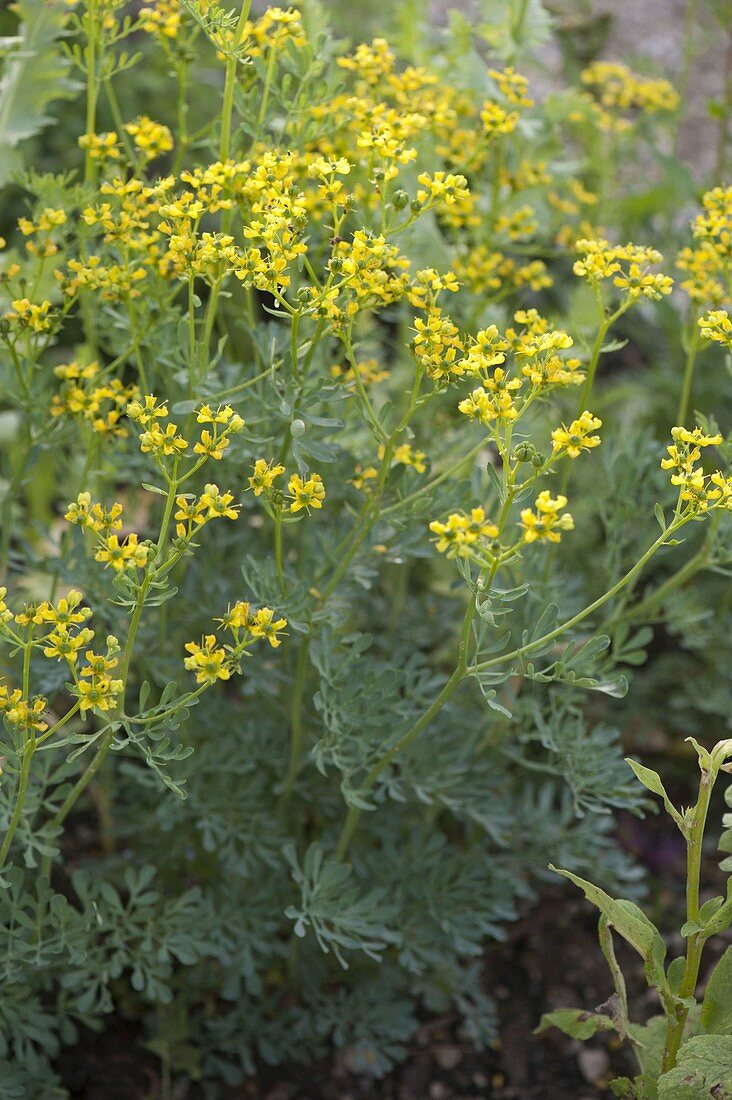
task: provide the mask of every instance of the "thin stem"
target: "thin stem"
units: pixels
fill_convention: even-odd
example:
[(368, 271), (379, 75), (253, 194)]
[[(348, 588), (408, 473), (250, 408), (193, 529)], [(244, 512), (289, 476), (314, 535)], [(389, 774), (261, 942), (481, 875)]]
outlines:
[(669, 594), (686, 582), (708, 564), (716, 530), (722, 517), (722, 512), (718, 511), (712, 516), (705, 539), (697, 553), (653, 591), (637, 603), (621, 612), (613, 621), (642, 619), (652, 615)]
[(727, 149), (732, 111), (732, 32), (728, 31), (727, 47), (725, 57), (721, 109), (719, 113), (717, 149), (714, 173), (714, 183), (722, 183), (727, 170)]
[[(709, 768), (703, 766), (697, 803), (695, 807), (692, 825), (687, 841), (687, 885), (686, 889), (687, 921), (698, 922), (700, 910), (700, 884), (703, 838), (712, 790), (716, 776)], [(689, 935), (684, 973), (678, 993), (679, 1002), (693, 998), (697, 985), (702, 953), (706, 938), (702, 931)], [(683, 1036), (689, 1012), (688, 1005), (677, 1003), (674, 1017), (668, 1021), (662, 1068), (664, 1073), (674, 1067)]]
[[(369, 792), (378, 777), (391, 763), (395, 757), (412, 743), (452, 697), (459, 686), (466, 677), (468, 664), (468, 650), (472, 625), (476, 609), (475, 596), (471, 594), (463, 622), (458, 649), (456, 667), (438, 695), (420, 717), (391, 748), (379, 758), (368, 773), (361, 788), (361, 793)], [(333, 858), (340, 862), (344, 859), (362, 812), (359, 807), (350, 806)], [(492, 582), (497, 565), (492, 570), (486, 590)]]
[(270, 47), (265, 75), (265, 79), (261, 102), (257, 120), (257, 131), (260, 131), (264, 122), (269, 99), (269, 95), (273, 77), (276, 52), (274, 48)]
[(602, 318), (593, 346), (584, 384), (581, 393), (578, 405), (578, 417), (587, 408), (604, 342), (611, 327), (629, 308), (630, 301), (623, 303), (610, 316), (605, 316), (603, 304), (598, 291), (597, 298)]
[(698, 325), (694, 324), (692, 333), (688, 343), (680, 402), (676, 422), (680, 426), (686, 426), (690, 405), (695, 365), (700, 341), (700, 329)]
[(224, 94), (223, 99), (221, 118), (221, 133), (219, 153), (219, 160), (224, 162), (229, 158), (230, 152), (234, 91), (237, 65), (238, 61), (236, 54), (241, 42), (251, 6), (251, 0), (244, 0), (231, 44), (231, 53), (226, 62)]
[(302, 741), (303, 731), (302, 714), (305, 682), (309, 660), (309, 640), (306, 636), (303, 641), (298, 654), (290, 710), (290, 728), (291, 734), (289, 763), (279, 802), (279, 811), (283, 812), (291, 797), (299, 768), (302, 749)]
[[(467, 674), (457, 666), (437, 697), (405, 734), (377, 761), (367, 775), (361, 788), (361, 794), (369, 791), (380, 774), (391, 763), (395, 756), (409, 746), (451, 698)], [(362, 811), (359, 807), (351, 806), (349, 810), (333, 857), (339, 862), (343, 861), (360, 818)]]
[(14, 836), (21, 818), (28, 786), (31, 764), (36, 745), (34, 739), (29, 739), (24, 746), (18, 790), (14, 809), (0, 852), (0, 869), (3, 869)]
[(135, 151), (125, 128), (118, 100), (113, 85), (111, 78), (107, 77), (104, 81), (104, 89), (107, 100), (117, 132), (124, 145), (128, 157), (131, 163), (135, 163)]
[[(87, 34), (86, 63), (87, 85), (86, 120), (86, 137), (88, 138), (95, 133), (97, 101), (98, 90), (97, 85), (96, 60), (96, 42), (97, 20), (96, 6), (93, 2), (88, 5), (85, 19)], [(96, 165), (90, 140), (86, 147), (84, 181), (88, 184), (94, 184), (96, 175)]]
[(645, 565), (661, 546), (665, 544), (670, 535), (680, 528), (686, 519), (674, 521), (648, 549), (630, 570), (604, 594), (575, 615), (551, 631), (539, 638), (510, 652), (473, 666), (472, 672), (480, 672), (507, 662), (516, 658), (525, 656), (562, 635), (600, 608), (617, 594), (639, 574)]
[(274, 526), (274, 541), (275, 561), (281, 594), (284, 596), (286, 592), (286, 586), (283, 568), (282, 509), (277, 507), (275, 511)]
[(412, 503), (423, 495), (434, 489), (453, 475), (467, 462), (476, 456), (480, 451), (486, 447), (486, 439), (481, 439), (477, 444), (433, 479), (426, 483), (418, 489), (385, 508), (381, 510), (381, 517), (391, 514)]

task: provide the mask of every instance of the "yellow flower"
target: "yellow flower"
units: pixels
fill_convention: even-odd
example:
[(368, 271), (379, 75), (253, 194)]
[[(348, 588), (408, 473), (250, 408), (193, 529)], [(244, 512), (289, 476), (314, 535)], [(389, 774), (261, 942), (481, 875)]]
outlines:
[(53, 318), (50, 313), (53, 304), (47, 299), (38, 304), (33, 304), (27, 298), (12, 300), (12, 310), (4, 314), (7, 320), (16, 324), (18, 328), (26, 329), (35, 334), (41, 334), (50, 332), (53, 326)]
[(495, 420), (510, 422), (517, 418), (518, 412), (511, 392), (507, 389), (492, 393), (481, 386), (476, 388), (468, 397), (459, 402), (458, 409), (462, 414), (473, 420), (478, 420), (487, 427)]
[[(140, 435), (140, 448), (143, 453), (153, 453), (158, 456), (165, 456), (178, 455), (184, 452), (188, 446), (188, 441), (181, 436), (177, 434), (177, 426), (172, 423), (167, 425), (163, 431), (156, 422), (152, 422), (147, 430)], [(198, 445), (193, 449), (198, 451)]]
[(226, 426), (227, 432), (237, 432), (243, 429), (244, 425), (244, 420), (237, 414), (234, 411), (230, 405), (220, 406), (212, 410), (209, 404), (204, 404), (197, 410), (197, 422)]
[(579, 418), (573, 421), (568, 428), (563, 425), (551, 433), (553, 451), (558, 455), (566, 453), (568, 457), (573, 459), (579, 456), (582, 450), (594, 448), (599, 445), (601, 441), (599, 436), (590, 434), (601, 427), (602, 421), (588, 411), (584, 411)]
[(201, 645), (194, 642), (187, 643), (184, 648), (192, 655), (184, 659), (184, 668), (196, 672), (196, 681), (200, 684), (212, 685), (218, 680), (228, 680), (232, 674), (226, 663), (226, 651), (221, 647), (216, 647), (216, 636), (212, 634), (204, 637)]
[(705, 339), (723, 344), (732, 350), (732, 321), (729, 317), (727, 310), (717, 310), (709, 312), (699, 319), (698, 324), (701, 330), (701, 335)]
[(92, 500), (90, 492), (80, 492), (77, 497), (76, 501), (70, 503), (64, 517), (69, 523), (86, 527), (91, 525), (91, 520), (90, 513)]
[(276, 648), (282, 643), (277, 634), (283, 631), (287, 624), (286, 618), (274, 619), (275, 613), (272, 609), (264, 607), (256, 612), (249, 626), (249, 630), (254, 638), (266, 638), (272, 648)]
[(185, 539), (190, 537), (198, 527), (204, 525), (209, 517), (207, 513), (207, 506), (194, 497), (190, 498), (184, 495), (178, 495), (176, 499), (177, 510), (173, 516), (176, 523), (176, 533), (179, 538)]
[(69, 664), (75, 664), (79, 656), (79, 650), (89, 642), (94, 636), (94, 631), (86, 628), (73, 635), (63, 628), (58, 628), (46, 637), (43, 651), (45, 656), (49, 658), (65, 659)]
[(89, 710), (96, 710), (105, 713), (115, 708), (123, 687), (123, 680), (111, 680), (104, 676), (94, 676), (91, 680), (81, 679), (77, 686), (77, 696), (79, 700), (81, 714), (84, 715)]
[(285, 467), (280, 464), (270, 463), (263, 459), (257, 459), (253, 468), (253, 473), (248, 479), (249, 483), (249, 487), (253, 492), (255, 496), (260, 496), (264, 491), (272, 488), (274, 484), (275, 479), (285, 472)]
[(155, 122), (145, 115), (140, 115), (134, 122), (125, 124), (124, 129), (132, 138), (135, 145), (142, 153), (146, 161), (151, 160), (165, 152), (169, 152), (173, 147), (173, 140), (171, 132), (168, 127), (162, 124)]
[(226, 449), (229, 445), (230, 441), (225, 434), (217, 435), (212, 433), (205, 429), (201, 434), (200, 441), (194, 445), (193, 449), (195, 453), (207, 456), (217, 461), (221, 460)]
[(167, 404), (163, 402), (159, 404), (157, 398), (153, 395), (146, 395), (142, 404), (139, 400), (131, 401), (127, 407), (127, 415), (144, 427), (150, 424), (154, 419), (167, 418), (168, 414)]
[(205, 486), (205, 491), (199, 499), (198, 505), (201, 510), (207, 509), (207, 518), (228, 518), (233, 520), (237, 519), (239, 506), (232, 505), (234, 498), (231, 492), (220, 493), (217, 484), (210, 483)]
[(20, 691), (16, 690), (8, 700), (5, 707), (5, 718), (9, 723), (28, 735), (32, 735), (38, 732), (43, 732), (48, 728), (48, 724), (41, 718), (47, 708), (47, 700), (41, 696), (37, 696), (31, 701), (24, 700)]
[(368, 491), (369, 487), (368, 483), (378, 477), (378, 472), (375, 468), (371, 466), (364, 468), (357, 464), (354, 472), (354, 476), (351, 483), (357, 490)]
[(545, 541), (557, 543), (561, 540), (561, 532), (574, 529), (574, 521), (569, 513), (561, 513), (561, 509), (567, 504), (567, 498), (561, 494), (556, 498), (551, 498), (549, 491), (544, 490), (537, 497), (535, 503), (535, 511), (529, 508), (522, 510), (520, 514), (521, 525), (524, 529), (523, 536), (523, 542), (530, 543), (536, 541)]
[[(425, 452), (418, 450), (414, 450), (410, 444), (402, 444), (395, 448), (393, 455), (393, 463), (402, 464), (413, 468), (419, 473), (424, 473), (426, 470), (426, 456)], [(379, 447), (379, 458), (383, 457), (383, 447)]]
[(152, 549), (147, 545), (138, 543), (138, 535), (132, 532), (124, 543), (120, 544), (117, 535), (112, 535), (105, 539), (102, 546), (96, 551), (95, 560), (102, 562), (109, 566), (116, 572), (129, 568), (144, 568), (148, 562)]
[(304, 508), (309, 511), (310, 508), (321, 509), (325, 495), (325, 489), (320, 475), (316, 473), (311, 473), (308, 478), (304, 479), (295, 473), (291, 476), (288, 483), (288, 492), (291, 498), (290, 511), (295, 513)]

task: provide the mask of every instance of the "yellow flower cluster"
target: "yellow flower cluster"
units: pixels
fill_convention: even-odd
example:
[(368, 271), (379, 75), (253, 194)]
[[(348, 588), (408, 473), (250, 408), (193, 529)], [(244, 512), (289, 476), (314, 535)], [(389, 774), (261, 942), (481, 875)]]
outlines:
[(583, 238), (576, 241), (575, 249), (583, 256), (573, 264), (573, 271), (577, 276), (585, 278), (591, 285), (598, 287), (604, 281), (613, 278), (613, 284), (623, 292), (623, 298), (630, 303), (641, 297), (646, 297), (655, 300), (671, 293), (673, 279), (665, 274), (651, 272), (648, 268), (661, 262), (663, 257), (657, 250), (629, 243), (623, 246), (611, 245), (604, 238), (588, 239)]
[(118, 665), (117, 654), (120, 648), (116, 637), (109, 635), (106, 640), (106, 652), (102, 654), (89, 650), (85, 653), (86, 663), (80, 670), (76, 686), (77, 696), (82, 716), (90, 709), (103, 714), (116, 709), (125, 686), (122, 680), (113, 678), (109, 675)]
[(54, 367), (54, 373), (62, 382), (61, 392), (52, 398), (51, 413), (55, 418), (65, 415), (77, 417), (90, 425), (94, 432), (111, 437), (125, 438), (128, 434), (127, 429), (120, 422), (130, 402), (139, 399), (139, 391), (136, 385), (132, 384), (126, 386), (116, 377), (105, 379), (99, 363), (95, 361), (84, 366), (74, 362)]
[(255, 463), (252, 474), (248, 479), (248, 488), (253, 491), (254, 496), (260, 496), (264, 493), (268, 501), (280, 508), (285, 507), (293, 514), (303, 510), (322, 509), (326, 493), (321, 475), (313, 472), (304, 477), (298, 474), (292, 474), (288, 481), (288, 499), (274, 484), (279, 477), (286, 472), (284, 465), (259, 459)]
[(325, 498), (325, 489), (321, 476), (316, 473), (310, 473), (305, 479), (297, 474), (291, 475), (288, 482), (288, 491), (290, 498), (289, 508), (292, 514), (304, 509), (308, 511), (312, 508), (321, 509)]
[(678, 93), (666, 79), (640, 76), (621, 63), (597, 60), (582, 71), (581, 80), (596, 98), (595, 107), (599, 126), (602, 130), (621, 132), (631, 127), (633, 120), (624, 115), (651, 114), (676, 111), (679, 103)]
[(732, 322), (726, 310), (710, 311), (698, 320), (698, 324), (701, 330), (702, 337), (710, 341), (720, 343), (732, 351)]
[(79, 147), (85, 150), (92, 161), (103, 163), (107, 161), (118, 161), (121, 156), (121, 148), (119, 142), (119, 136), (115, 130), (98, 133), (89, 132), (79, 137), (78, 141)]
[(9, 690), (5, 683), (0, 683), (0, 714), (6, 722), (21, 734), (24, 740), (32, 738), (48, 729), (48, 724), (43, 717), (47, 708), (47, 699), (40, 695), (28, 700), (24, 699), (21, 689)]
[[(159, 403), (155, 395), (147, 395), (142, 403), (135, 399), (127, 405), (126, 414), (143, 429), (140, 433), (140, 447), (142, 452), (151, 454), (162, 465), (167, 457), (180, 457), (188, 453), (189, 441), (179, 434), (177, 425), (171, 422), (163, 427), (158, 421), (167, 419), (169, 414), (166, 402)], [(228, 405), (213, 409), (205, 403), (198, 408), (196, 418), (197, 423), (211, 426), (202, 429), (199, 440), (192, 446), (193, 454), (200, 456), (202, 460), (210, 459), (220, 461), (230, 444), (231, 436), (243, 430), (245, 421)]]
[(707, 512), (710, 508), (721, 507), (732, 511), (732, 477), (719, 470), (707, 474), (702, 467), (695, 464), (701, 459), (702, 449), (722, 444), (722, 436), (717, 433), (708, 435), (699, 427), (690, 430), (678, 425), (671, 431), (673, 443), (667, 447), (667, 458), (661, 460), (661, 467), (665, 470), (672, 470), (671, 483), (679, 488), (679, 506), (684, 505), (684, 510), (693, 514)]
[(125, 124), (124, 129), (131, 137), (135, 146), (141, 153), (145, 161), (149, 161), (173, 149), (173, 138), (170, 129), (165, 125), (155, 122), (146, 115), (139, 115), (134, 122)]
[(140, 542), (137, 533), (131, 533), (121, 542), (118, 534), (112, 533), (122, 531), (122, 506), (118, 501), (108, 510), (98, 503), (93, 503), (90, 492), (80, 492), (75, 501), (69, 504), (65, 517), (70, 524), (78, 526), (95, 534), (98, 541), (95, 558), (118, 573), (128, 570), (145, 568), (154, 551), (151, 543), (145, 541)]
[[(501, 336), (495, 324), (477, 333), (463, 358), (452, 365), (452, 373), (459, 377), (465, 375), (480, 378), (482, 384), (457, 405), (461, 413), (488, 426), (495, 421), (509, 423), (515, 420), (529, 403), (552, 387), (577, 384), (583, 380), (579, 359), (563, 358), (562, 353), (573, 346), (572, 338), (562, 330), (549, 330), (547, 321), (533, 310), (516, 312), (514, 319), (521, 327), (517, 330), (510, 328)], [(503, 366), (509, 353), (521, 370), (516, 375)]]
[(693, 302), (701, 306), (721, 306), (729, 303), (732, 278), (732, 186), (714, 188), (704, 195), (702, 201), (702, 211), (692, 223), (692, 231), (696, 241), (695, 246), (682, 249), (677, 258), (677, 265), (688, 277), (681, 282), (681, 287), (689, 296)]
[(44, 260), (58, 252), (58, 245), (53, 238), (54, 232), (67, 223), (67, 216), (64, 210), (55, 208), (45, 207), (37, 214), (33, 220), (22, 217), (18, 219), (18, 227), (24, 237), (32, 238), (26, 241), (26, 249), (29, 254)]
[[(120, 648), (117, 639), (111, 635), (106, 639), (106, 654), (97, 654), (88, 649), (84, 654), (84, 663), (79, 667), (81, 652), (94, 637), (94, 630), (82, 625), (91, 617), (91, 609), (82, 605), (82, 593), (74, 589), (54, 603), (46, 601), (26, 605), (14, 615), (5, 604), (6, 588), (0, 588), (0, 633), (14, 644), (39, 649), (47, 658), (66, 661), (73, 677), (72, 693), (77, 699), (82, 716), (89, 709), (105, 712), (115, 707), (123, 687), (122, 681), (110, 679), (109, 673), (117, 664), (116, 656)], [(0, 714), (27, 737), (46, 731), (48, 724), (43, 718), (48, 701), (42, 695), (26, 700), (20, 688), (10, 691), (0, 683)], [(25, 637), (18, 633), (16, 627), (26, 631)]]
[(237, 519), (239, 506), (234, 504), (234, 495), (230, 492), (221, 493), (216, 483), (208, 483), (200, 496), (181, 494), (177, 495), (175, 501), (177, 510), (173, 517), (176, 523), (176, 533), (179, 538), (187, 542), (208, 522), (217, 518)]
[(476, 294), (483, 294), (488, 291), (498, 298), (503, 296), (511, 290), (527, 287), (533, 291), (539, 291), (553, 285), (553, 280), (547, 270), (546, 264), (540, 260), (532, 260), (527, 263), (522, 263), (508, 256), (503, 252), (490, 249), (483, 243), (456, 257), (453, 265), (457, 278), (464, 283)]
[(197, 683), (207, 687), (221, 680), (229, 680), (233, 671), (239, 669), (241, 659), (247, 648), (260, 639), (266, 639), (272, 648), (277, 648), (281, 643), (280, 635), (288, 624), (284, 617), (277, 618), (275, 612), (269, 607), (252, 610), (248, 603), (240, 601), (230, 608), (218, 622), (232, 634), (233, 644), (220, 645), (215, 634), (205, 635), (199, 643), (193, 641), (186, 643), (185, 648), (189, 656), (184, 659), (185, 668), (195, 673)]
[(27, 298), (13, 300), (11, 304), (12, 308), (5, 315), (5, 319), (9, 322), (13, 331), (17, 333), (28, 333), (34, 335), (41, 335), (53, 332), (56, 322), (52, 309), (52, 303), (47, 299), (38, 304), (34, 304)]
[(484, 508), (476, 507), (471, 510), (469, 515), (463, 511), (450, 514), (445, 522), (434, 520), (429, 525), (430, 531), (437, 536), (436, 543), (437, 552), (446, 553), (448, 558), (463, 557), (472, 557), (477, 549), (486, 549), (498, 535), (498, 526), (486, 519)]

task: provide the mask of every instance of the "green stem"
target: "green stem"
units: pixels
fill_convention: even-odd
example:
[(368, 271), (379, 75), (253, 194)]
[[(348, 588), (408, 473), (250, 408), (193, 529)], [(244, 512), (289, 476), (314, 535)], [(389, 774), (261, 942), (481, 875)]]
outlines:
[(258, 134), (261, 129), (265, 120), (269, 97), (274, 71), (276, 52), (274, 48), (270, 47), (265, 75), (265, 79), (261, 102), (257, 120), (257, 128)]
[[(86, 113), (86, 136), (89, 137), (95, 133), (98, 90), (97, 85), (96, 60), (96, 43), (97, 19), (96, 6), (93, 2), (88, 4), (86, 16), (87, 40), (86, 59), (87, 90)], [(84, 181), (88, 184), (94, 184), (96, 176), (96, 162), (92, 155), (91, 143), (86, 147)]]
[[(691, 828), (687, 841), (687, 885), (686, 889), (687, 911), (687, 921), (698, 922), (700, 909), (700, 883), (703, 837), (715, 775), (712, 771), (703, 766), (698, 798)], [(678, 993), (679, 1001), (693, 998), (697, 985), (702, 954), (706, 938), (703, 931), (689, 935), (684, 973)], [(689, 1006), (678, 1003), (674, 1017), (668, 1020), (662, 1067), (664, 1073), (675, 1066), (679, 1048), (681, 1044), (689, 1012)]]
[(196, 335), (195, 302), (195, 281), (194, 276), (190, 275), (188, 281), (188, 349), (189, 398), (192, 396), (196, 380), (197, 340)]
[(251, 7), (251, 0), (244, 0), (235, 30), (231, 48), (231, 55), (227, 58), (225, 74), (225, 80), (221, 119), (221, 133), (219, 153), (219, 160), (224, 162), (229, 158), (230, 152), (234, 92), (238, 60), (235, 53), (239, 48)]
[(688, 343), (680, 402), (676, 422), (677, 426), (685, 426), (688, 416), (691, 398), (695, 365), (700, 341), (700, 327), (695, 323)]
[(666, 599), (668, 595), (686, 582), (708, 564), (716, 529), (722, 517), (722, 512), (718, 511), (712, 516), (707, 534), (702, 545), (695, 555), (653, 591), (636, 604), (628, 608), (617, 616), (617, 621), (624, 619), (635, 620), (648, 618), (648, 616), (654, 614), (659, 605)]
[(280, 590), (283, 598), (286, 592), (286, 586), (283, 567), (282, 525), (282, 509), (277, 507), (275, 512), (274, 525), (274, 541), (275, 561)]
[[(412, 743), (452, 697), (459, 686), (467, 675), (469, 641), (475, 610), (475, 598), (471, 593), (461, 632), (456, 667), (438, 695), (420, 717), (402, 736), (398, 741), (379, 758), (368, 773), (361, 788), (362, 794), (370, 790), (378, 777), (391, 763), (395, 757)], [(335, 861), (342, 862), (346, 854), (362, 812), (359, 807), (350, 806), (334, 855)]]
[(686, 519), (674, 521), (648, 549), (630, 570), (614, 585), (605, 593), (582, 610), (550, 632), (535, 640), (510, 652), (473, 666), (472, 672), (480, 672), (525, 656), (559, 637), (599, 609), (616, 595), (640, 573), (645, 565), (661, 546), (665, 544), (668, 538), (686, 522)]
[(188, 123), (188, 102), (187, 97), (188, 71), (189, 65), (185, 62), (177, 62), (176, 67), (177, 93), (177, 121), (176, 148), (172, 170), (174, 175), (179, 175), (188, 147), (189, 139), (187, 121)]
[(21, 818), (29, 780), (31, 764), (35, 749), (35, 739), (29, 739), (24, 746), (23, 756), (20, 773), (19, 785), (14, 809), (0, 852), (0, 869), (3, 869), (14, 836)]
[[(51, 820), (50, 825), (52, 829), (58, 828), (66, 818), (80, 796), (94, 777), (104, 760), (111, 745), (116, 727), (110, 727), (102, 736), (96, 753), (92, 761), (74, 785), (59, 809)], [(50, 866), (50, 857), (45, 857), (41, 876), (48, 877)]]
[[(395, 756), (409, 746), (451, 698), (467, 674), (457, 666), (437, 697), (405, 734), (377, 761), (367, 775), (360, 790), (362, 795), (369, 791), (380, 774), (391, 763)], [(350, 806), (334, 855), (336, 861), (343, 862), (362, 812), (359, 807)]]
[(605, 316), (601, 300), (598, 293), (598, 303), (602, 312), (602, 319), (593, 346), (584, 384), (581, 393), (578, 406), (578, 417), (587, 408), (604, 342), (611, 327), (627, 310), (630, 303), (621, 304), (616, 311), (609, 316)]
[(128, 135), (124, 127), (124, 122), (117, 97), (110, 77), (104, 80), (104, 89), (107, 100), (117, 132), (124, 145), (126, 153), (131, 164), (135, 164), (135, 151)]
[(305, 682), (309, 659), (309, 640), (306, 636), (303, 641), (298, 654), (290, 710), (290, 725), (291, 737), (289, 762), (279, 802), (279, 809), (281, 814), (290, 800), (299, 768), (302, 749), (302, 741), (303, 731), (302, 714)]
[(725, 177), (727, 170), (727, 149), (732, 111), (732, 31), (728, 31), (727, 47), (725, 56), (721, 111), (719, 112), (717, 149), (714, 173), (714, 183), (721, 184)]
[(486, 447), (486, 440), (482, 439), (477, 443), (470, 450), (433, 479), (427, 482), (423, 486), (380, 511), (382, 517), (391, 514), (412, 503), (421, 496), (436, 488), (442, 483), (447, 480), (471, 459), (475, 457), (480, 451)]

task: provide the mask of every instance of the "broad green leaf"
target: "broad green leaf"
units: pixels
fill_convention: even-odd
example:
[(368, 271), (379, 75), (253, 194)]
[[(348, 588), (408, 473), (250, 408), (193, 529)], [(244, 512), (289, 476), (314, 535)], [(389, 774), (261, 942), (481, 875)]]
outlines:
[(649, 1020), (646, 1025), (631, 1024), (629, 1030), (630, 1037), (634, 1044), (634, 1052), (640, 1063), (643, 1075), (653, 1082), (660, 1076), (667, 1028), (667, 1021), (665, 1015), (657, 1015)]
[(681, 1047), (676, 1067), (661, 1076), (658, 1082), (658, 1100), (732, 1100), (732, 1038), (718, 1035), (701, 1035), (690, 1039)]
[(580, 888), (588, 899), (603, 913), (612, 927), (640, 954), (644, 961), (644, 970), (649, 983), (658, 989), (664, 1000), (671, 1001), (671, 995), (664, 968), (666, 949), (658, 929), (635, 903), (624, 899), (614, 899), (600, 888), (568, 871), (550, 865), (550, 869), (567, 878)]
[(540, 1023), (533, 1033), (541, 1034), (554, 1026), (569, 1036), (581, 1040), (587, 1040), (593, 1036), (599, 1031), (610, 1030), (614, 1028), (613, 1020), (604, 1014), (589, 1012), (584, 1010), (567, 1008), (543, 1014)]
[(684, 818), (672, 803), (657, 772), (644, 766), (630, 758), (626, 758), (626, 762), (635, 774), (637, 779), (650, 791), (661, 797), (666, 810), (680, 829), (684, 832)]
[(732, 947), (728, 947), (717, 964), (709, 980), (702, 1004), (702, 1025), (705, 1031), (712, 1034), (727, 1034), (732, 1033)]
[(6, 55), (0, 86), (0, 185), (4, 184), (21, 164), (16, 146), (23, 140), (33, 136), (54, 120), (47, 114), (47, 107), (55, 100), (72, 96), (76, 86), (68, 78), (68, 62), (59, 48), (59, 41), (64, 32), (69, 9), (63, 0), (19, 0), (14, 9), (20, 21), (17, 45)]

